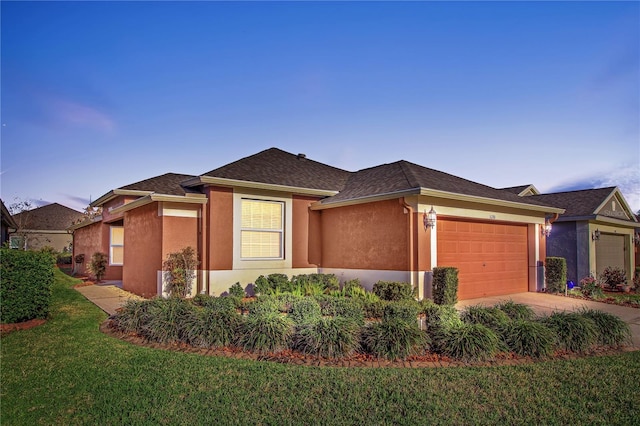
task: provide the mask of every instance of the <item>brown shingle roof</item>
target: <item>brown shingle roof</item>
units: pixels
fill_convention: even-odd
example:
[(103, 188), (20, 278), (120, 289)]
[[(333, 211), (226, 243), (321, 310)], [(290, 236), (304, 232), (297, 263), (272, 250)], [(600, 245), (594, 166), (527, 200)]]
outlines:
[(214, 177), (246, 181), (313, 189), (330, 190), (338, 191), (344, 188), (345, 184), (351, 173), (347, 171), (314, 161), (302, 156), (289, 153), (276, 148), (271, 148), (253, 155), (246, 157), (208, 172), (203, 175)]
[(6, 207), (3, 201), (0, 199), (1, 220), (3, 224), (10, 228), (17, 228), (17, 225), (14, 219)]
[(505, 188), (501, 188), (502, 191), (505, 191), (518, 195), (523, 191), (532, 186), (530, 185), (521, 185), (519, 186), (509, 187)]
[(71, 226), (74, 222), (83, 217), (83, 213), (56, 203), (51, 204), (13, 215), (14, 220), (22, 229), (39, 230), (65, 230)]
[(532, 198), (547, 204), (555, 205), (565, 209), (564, 217), (574, 217), (591, 216), (596, 214), (596, 209), (612, 194), (616, 187), (605, 187), (607, 188), (581, 190), (537, 195), (530, 196), (524, 198)]
[(520, 197), (513, 193), (470, 181), (447, 173), (424, 167), (404, 160), (393, 163), (382, 165), (353, 173), (346, 184), (345, 189), (335, 196), (323, 200), (321, 203), (325, 204), (359, 198), (415, 189), (417, 192), (420, 188), (514, 202), (547, 206), (544, 202), (528, 199), (531, 197)]
[(167, 173), (162, 175), (154, 177), (124, 186), (118, 189), (127, 190), (151, 191), (160, 194), (184, 196), (187, 193), (195, 193), (199, 191), (183, 187), (181, 183), (195, 176), (172, 173)]

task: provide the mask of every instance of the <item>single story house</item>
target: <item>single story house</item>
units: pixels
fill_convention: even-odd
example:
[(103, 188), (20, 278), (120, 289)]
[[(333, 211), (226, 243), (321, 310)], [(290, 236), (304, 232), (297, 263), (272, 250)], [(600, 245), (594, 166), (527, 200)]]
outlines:
[(4, 244), (9, 242), (10, 235), (10, 231), (16, 229), (17, 225), (15, 221), (2, 200), (0, 199), (1, 221), (0, 236), (0, 244), (4, 245)]
[(10, 244), (12, 248), (19, 248), (27, 250), (37, 250), (46, 246), (54, 248), (57, 252), (67, 251), (71, 249), (72, 237), (69, 227), (84, 217), (83, 213), (57, 203), (53, 203), (30, 210), (23, 211), (12, 216), (17, 226), (11, 230), (10, 237)]
[(124, 289), (146, 297), (163, 294), (162, 263), (169, 253), (190, 246), (197, 250), (200, 267), (194, 291), (218, 296), (238, 281), (245, 287), (261, 275), (280, 272), (289, 275), (313, 273), (334, 273), (343, 281), (357, 277), (369, 290), (377, 280), (405, 281), (417, 286), (420, 298), (429, 297), (431, 272), (435, 266), (454, 266), (459, 268), (459, 298), (464, 299), (539, 290), (544, 286), (545, 228), (549, 219), (565, 211), (533, 197), (524, 197), (402, 160), (352, 172), (311, 160), (303, 154), (296, 155), (272, 148), (196, 176), (169, 173), (112, 190), (93, 202), (92, 207), (102, 208), (102, 214), (74, 227), (74, 255), (82, 254), (87, 260), (96, 250), (109, 254), (109, 264), (105, 279), (122, 279)]
[(591, 189), (545, 194), (535, 194), (530, 197), (541, 202), (561, 207), (566, 210), (553, 223), (553, 230), (547, 240), (547, 255), (566, 258), (567, 264), (567, 279), (578, 284), (580, 280), (591, 275), (599, 277), (607, 266), (625, 269), (629, 283), (633, 278), (636, 262), (636, 231), (638, 224), (636, 217), (617, 186), (597, 189)]

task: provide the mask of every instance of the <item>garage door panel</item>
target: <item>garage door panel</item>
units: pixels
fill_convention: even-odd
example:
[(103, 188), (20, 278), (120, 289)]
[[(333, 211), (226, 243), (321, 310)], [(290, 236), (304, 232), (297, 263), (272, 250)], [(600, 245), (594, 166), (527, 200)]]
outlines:
[(453, 266), (458, 268), (459, 286), (458, 299), (467, 299), (486, 296), (508, 294), (528, 291), (528, 258), (527, 225), (486, 223), (448, 219), (438, 219), (438, 266)]

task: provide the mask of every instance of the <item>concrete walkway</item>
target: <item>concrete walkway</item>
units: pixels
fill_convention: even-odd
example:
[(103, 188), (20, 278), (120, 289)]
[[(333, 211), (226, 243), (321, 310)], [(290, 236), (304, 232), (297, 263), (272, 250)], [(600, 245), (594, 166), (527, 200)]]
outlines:
[(123, 305), (128, 299), (143, 300), (143, 298), (123, 290), (122, 289), (122, 281), (104, 281), (100, 283), (82, 287), (77, 287), (76, 290), (85, 296), (88, 300), (92, 302), (108, 314), (111, 315), (115, 314), (117, 309)]
[(467, 306), (474, 305), (479, 305), (492, 306), (501, 302), (511, 300), (516, 303), (529, 305), (537, 315), (547, 315), (555, 311), (572, 311), (584, 307), (610, 313), (619, 317), (629, 325), (632, 335), (633, 345), (640, 350), (640, 309), (578, 299), (574, 298), (542, 293), (527, 292), (501, 296), (488, 297), (461, 301), (456, 304), (456, 309), (462, 309)]

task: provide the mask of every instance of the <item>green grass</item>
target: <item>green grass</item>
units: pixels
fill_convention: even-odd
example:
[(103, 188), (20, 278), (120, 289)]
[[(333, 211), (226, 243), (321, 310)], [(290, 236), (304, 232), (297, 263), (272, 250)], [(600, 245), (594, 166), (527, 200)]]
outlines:
[(567, 361), (556, 360), (518, 366), (423, 369), (363, 369), (304, 367), (195, 355), (134, 346), (102, 334), (97, 330), (106, 315), (70, 287), (76, 281), (57, 273), (50, 319), (45, 325), (29, 330), (15, 332), (1, 338), (1, 368), (0, 423), (4, 425), (45, 425), (228, 424), (275, 425), (298, 424), (407, 424), (635, 424), (640, 415), (636, 380), (640, 375), (640, 352)]

